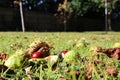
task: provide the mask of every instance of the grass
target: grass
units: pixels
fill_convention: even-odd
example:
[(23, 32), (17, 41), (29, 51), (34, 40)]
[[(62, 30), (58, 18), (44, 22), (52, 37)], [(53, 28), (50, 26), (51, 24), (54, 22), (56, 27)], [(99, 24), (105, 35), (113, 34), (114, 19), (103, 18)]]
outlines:
[[(38, 67), (38, 64), (35, 64), (31, 70), (29, 72), (30, 76), (34, 79), (32, 80), (60, 80), (60, 77), (63, 77), (67, 79), (68, 80), (72, 77), (72, 80), (85, 80), (86, 71), (86, 67), (89, 65), (93, 64), (95, 58), (89, 50), (90, 47), (93, 46), (99, 46), (103, 48), (112, 48), (115, 42), (120, 42), (120, 33), (118, 32), (109, 32), (106, 34), (103, 33), (105, 32), (66, 32), (68, 33), (62, 32), (24, 32), (26, 33), (18, 32), (0, 32), (0, 52), (4, 52), (10, 55), (14, 54), (16, 50), (22, 49), (24, 50), (28, 47), (30, 43), (34, 42), (34, 40), (38, 40), (39, 39), (53, 45), (54, 49), (51, 50), (51, 54), (59, 54), (62, 50), (67, 49), (71, 50), (75, 50), (75, 52), (79, 54), (79, 56), (76, 61), (75, 63), (71, 63), (69, 66), (66, 62), (60, 62), (57, 64), (58, 68), (54, 71), (50, 68), (53, 66), (48, 63), (46, 64), (48, 68), (44, 68), (44, 64), (40, 64)], [(117, 77), (106, 75), (101, 78), (99, 75), (104, 72), (105, 72), (105, 68), (110, 67), (108, 66), (113, 66), (117, 67), (118, 73), (119, 71), (120, 72), (120, 69), (119, 60), (116, 60), (109, 58), (103, 54), (99, 54), (100, 57), (97, 60), (104, 62), (105, 66), (102, 66), (102, 64), (97, 65), (98, 70), (99, 68), (99, 73), (94, 67), (93, 70), (93, 74), (91, 80), (99, 80), (103, 79), (104, 80), (109, 80), (107, 79), (113, 80), (120, 79), (119, 74), (120, 76), (120, 74), (119, 72), (118, 75)], [(4, 72), (1, 71), (1, 77), (3, 77), (6, 79), (15, 80), (13, 79), (17, 78), (20, 80), (29, 80), (28, 75), (27, 77), (24, 70), (27, 66), (28, 67), (30, 66), (28, 65), (25, 66), (17, 69), (14, 69), (15, 73), (16, 74), (8, 74)], [(87, 47), (74, 47), (73, 45), (81, 41), (82, 40), (86, 40), (84, 41), (88, 44)], [(79, 75), (77, 79), (76, 74), (73, 74), (72, 76), (67, 72), (68, 73), (63, 72), (66, 70), (73, 71), (78, 71), (80, 75)], [(9, 75), (9, 77), (6, 76)]]

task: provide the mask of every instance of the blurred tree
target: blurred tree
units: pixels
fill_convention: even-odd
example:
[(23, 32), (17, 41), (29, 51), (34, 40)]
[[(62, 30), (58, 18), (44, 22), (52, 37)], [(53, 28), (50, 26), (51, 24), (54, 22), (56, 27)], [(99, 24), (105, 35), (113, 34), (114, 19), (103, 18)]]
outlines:
[(67, 6), (65, 10), (68, 12), (70, 16), (71, 16), (71, 15), (75, 17), (76, 16), (82, 16), (86, 13), (91, 9), (91, 10), (95, 10), (98, 11), (99, 9), (97, 8), (99, 8), (104, 4), (100, 4), (103, 2), (100, 0), (68, 0)]
[(110, 30), (108, 31), (112, 30), (111, 25), (111, 14), (113, 10), (113, 9), (115, 6), (115, 4), (120, 0), (106, 0), (107, 2), (106, 1), (107, 7), (106, 5), (107, 9), (107, 13), (105, 14), (107, 17), (107, 21), (106, 22), (108, 25), (108, 29), (106, 30)]
[[(67, 20), (68, 19), (71, 17), (74, 17), (75, 18), (79, 16), (89, 15), (89, 16), (94, 14), (95, 16), (95, 13), (102, 12), (98, 14), (101, 15), (107, 16), (107, 25), (108, 23), (107, 27), (108, 26), (106, 30), (111, 30), (111, 13), (114, 11), (112, 10), (116, 7), (114, 7), (116, 3), (117, 2), (119, 1), (120, 2), (119, 0), (106, 0), (107, 7), (106, 5), (105, 7), (105, 0), (21, 0), (23, 8), (23, 9), (28, 10), (35, 10), (43, 12), (49, 12), (54, 14), (55, 13), (59, 13), (63, 19), (64, 20), (60, 20), (63, 21), (64, 25), (65, 26), (66, 26)], [(4, 5), (7, 4), (11, 7), (19, 8), (19, 6), (14, 4), (13, 5), (14, 0), (1, 0), (0, 3), (3, 2), (2, 3), (4, 2), (4, 4), (3, 4), (1, 5), (1, 3), (0, 6), (6, 6), (8, 5)], [(107, 11), (107, 12), (105, 15), (104, 10), (105, 8)], [(93, 12), (93, 14), (89, 13), (92, 12)], [(18, 1), (20, 0), (15, 0)], [(94, 17), (93, 15), (92, 17)], [(99, 17), (98, 15), (97, 17)], [(66, 31), (66, 28), (65, 29)]]
[[(105, 8), (107, 11), (107, 13), (103, 14), (106, 16), (107, 20), (106, 24), (108, 24), (106, 30), (111, 30), (111, 16), (112, 10), (114, 7), (116, 2), (120, 0), (68, 0), (67, 1), (67, 5), (65, 9), (65, 10), (68, 14), (69, 17), (75, 17), (82, 16), (92, 10), (96, 12), (101, 12), (101, 9), (103, 13)], [(104, 5), (106, 4), (107, 6)], [(104, 2), (106, 1), (106, 3)]]
[(0, 7), (10, 7), (11, 1), (12, 0), (0, 0)]
[(57, 9), (58, 3), (59, 0), (22, 0), (23, 5), (24, 9), (30, 10), (34, 10), (38, 11), (45, 12), (55, 13)]

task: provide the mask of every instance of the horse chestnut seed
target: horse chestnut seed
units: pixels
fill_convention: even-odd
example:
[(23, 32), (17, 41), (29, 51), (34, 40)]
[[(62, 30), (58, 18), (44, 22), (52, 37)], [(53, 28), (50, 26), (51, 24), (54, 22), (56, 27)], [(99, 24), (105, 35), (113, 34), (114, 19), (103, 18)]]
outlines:
[(68, 51), (69, 50), (64, 50), (60, 53), (63, 53), (65, 55)]
[(35, 52), (30, 56), (33, 58), (40, 58), (41, 57), (41, 53), (39, 52)]

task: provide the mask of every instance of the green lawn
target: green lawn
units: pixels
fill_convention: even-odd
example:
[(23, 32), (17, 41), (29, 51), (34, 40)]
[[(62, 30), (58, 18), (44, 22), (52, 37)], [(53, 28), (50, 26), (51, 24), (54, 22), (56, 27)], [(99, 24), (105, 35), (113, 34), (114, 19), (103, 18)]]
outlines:
[[(8, 54), (9, 56), (14, 54), (16, 50), (26, 50), (31, 43), (37, 40), (40, 40), (49, 44), (53, 45), (54, 48), (50, 50), (50, 54), (53, 55), (61, 54), (60, 53), (61, 51), (66, 49), (70, 50), (74, 50), (77, 55), (78, 55), (76, 60), (70, 63), (64, 62), (66, 61), (61, 61), (57, 63), (57, 67), (56, 70), (52, 70), (51, 67), (53, 66), (48, 63), (44, 63), (48, 66), (44, 68), (44, 64), (37, 62), (33, 65), (32, 64), (32, 68), (29, 72), (30, 78), (31, 76), (33, 80), (69, 80), (85, 80), (87, 76), (88, 78), (90, 75), (91, 79), (92, 80), (102, 80), (100, 79), (107, 80), (118, 80), (120, 79), (119, 74), (120, 76), (120, 69), (119, 60), (114, 60), (116, 59), (109, 58), (105, 55), (101, 53), (97, 53), (97, 57), (99, 55), (99, 58), (97, 58), (92, 54), (94, 53), (89, 50), (91, 46), (98, 46), (104, 48), (113, 48), (113, 45), (116, 43), (120, 43), (120, 33), (118, 32), (108, 32), (106, 35), (105, 32), (24, 32), (26, 33), (18, 32), (0, 32), (0, 52), (3, 52)], [(30, 62), (25, 64), (20, 67), (12, 70), (16, 73), (12, 74), (7, 74), (7, 69), (5, 72), (1, 70), (1, 77), (5, 78), (6, 80), (10, 79), (11, 80), (15, 80), (15, 78), (21, 80), (29, 80), (29, 79), (28, 75), (25, 74), (25, 70), (26, 68), (31, 66)], [(111, 75), (106, 75), (105, 70), (109, 67), (114, 67), (116, 68), (118, 72), (117, 76)], [(101, 62), (103, 62), (94, 67), (93, 65), (92, 67), (90, 66), (94, 64), (95, 61)], [(92, 73), (89, 73), (89, 68), (87, 71), (87, 67), (92, 68)], [(82, 41), (86, 42), (85, 43), (85, 45), (81, 45)], [(75, 73), (78, 72), (79, 74), (79, 75)], [(90, 74), (92, 74), (92, 78), (91, 76)], [(102, 76), (102, 77), (100, 76), (101, 74)]]

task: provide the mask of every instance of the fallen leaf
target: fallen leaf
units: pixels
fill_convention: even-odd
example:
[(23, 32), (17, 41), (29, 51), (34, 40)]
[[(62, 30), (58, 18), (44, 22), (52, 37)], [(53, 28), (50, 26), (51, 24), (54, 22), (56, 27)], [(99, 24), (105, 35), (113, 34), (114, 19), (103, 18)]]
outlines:
[(106, 68), (105, 72), (107, 75), (111, 75), (115, 77), (118, 75), (118, 71), (116, 67), (109, 67), (107, 68)]
[(120, 58), (120, 48), (109, 48), (107, 49), (102, 49), (97, 51), (97, 52), (101, 52), (105, 54), (110, 58), (116, 59), (119, 60)]
[(99, 71), (97, 70), (99, 69), (95, 66), (97, 65), (91, 64), (87, 66), (86, 69), (86, 75), (85, 80), (90, 80), (91, 79), (93, 74), (93, 70)]
[(5, 80), (5, 78), (1, 77), (0, 76), (0, 80)]
[(8, 58), (8, 54), (4, 53), (6, 52), (1, 52), (0, 55), (0, 59), (1, 61), (9, 59)]
[(66, 80), (68, 79), (62, 78), (58, 79), (61, 80)]

